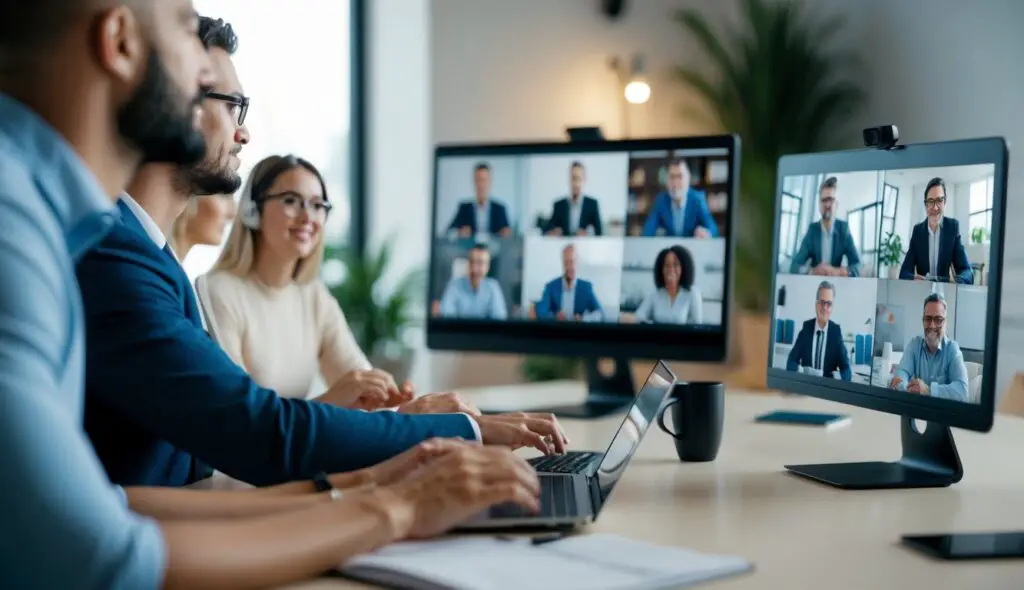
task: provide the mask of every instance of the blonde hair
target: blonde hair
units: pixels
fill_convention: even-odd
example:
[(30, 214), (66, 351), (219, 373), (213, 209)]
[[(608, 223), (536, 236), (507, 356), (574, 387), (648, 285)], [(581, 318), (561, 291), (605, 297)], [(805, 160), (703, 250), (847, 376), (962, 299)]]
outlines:
[[(302, 168), (314, 174), (321, 183), (325, 200), (327, 199), (326, 188), (321, 173), (306, 160), (290, 155), (284, 156), (274, 155), (263, 159), (251, 171), (243, 188), (239, 204), (239, 213), (235, 218), (226, 244), (214, 266), (214, 271), (225, 271), (243, 278), (248, 277), (252, 271), (255, 259), (258, 230), (254, 230), (245, 225), (246, 211), (255, 206), (259, 208), (259, 202), (276, 179), (285, 172), (297, 168)], [(321, 228), (315, 252), (299, 260), (293, 274), (293, 281), (302, 284), (308, 284), (318, 278), (324, 254), (324, 232)], [(254, 190), (262, 193), (254, 195)]]
[(168, 244), (175, 253), (181, 257), (185, 254), (179, 251), (179, 247), (184, 243), (184, 238), (188, 230), (188, 224), (191, 219), (195, 217), (198, 211), (198, 199), (194, 197), (189, 199), (186, 207), (182, 213), (175, 219), (168, 237)]

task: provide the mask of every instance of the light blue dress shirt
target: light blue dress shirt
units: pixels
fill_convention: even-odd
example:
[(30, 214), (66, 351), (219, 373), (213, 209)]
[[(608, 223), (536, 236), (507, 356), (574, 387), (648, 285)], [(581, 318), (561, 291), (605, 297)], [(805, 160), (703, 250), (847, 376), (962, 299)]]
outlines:
[(915, 336), (908, 342), (895, 375), (903, 379), (899, 389), (905, 391), (911, 379), (919, 378), (929, 385), (929, 396), (963, 402), (968, 402), (968, 376), (962, 353), (957, 343), (947, 338), (942, 339), (934, 355), (929, 351), (923, 336)]
[(75, 261), (103, 237), (115, 221), (112, 203), (89, 170), (61, 136), (22, 104), (0, 93), (0, 475), (0, 588), (137, 589), (158, 588), (162, 583), (165, 560), (164, 540), (156, 523), (131, 513), (122, 494), (110, 484), (83, 431), (84, 327), (82, 305), (74, 270)]
[(499, 282), (491, 277), (484, 277), (477, 290), (473, 289), (471, 281), (468, 277), (460, 277), (452, 280), (446, 288), (440, 303), (442, 317), (503, 320), (507, 318), (508, 312)]
[(646, 296), (635, 313), (638, 321), (645, 322), (685, 324), (699, 324), (703, 323), (702, 312), (702, 295), (697, 287), (693, 286), (690, 290), (680, 289), (674, 301), (670, 298), (668, 291), (663, 288), (657, 289)]
[(675, 198), (671, 200), (672, 215), (674, 228), (674, 236), (684, 236), (685, 214), (684, 216), (686, 202), (688, 195), (677, 202)]
[(569, 285), (564, 278), (562, 285), (563, 289), (561, 310), (567, 319), (571, 319), (574, 317), (575, 303), (575, 292), (577, 281), (575, 278)]
[(482, 206), (476, 201), (473, 201), (476, 223), (476, 234), (490, 234), (490, 229), (489, 224), (491, 203), (489, 198)]

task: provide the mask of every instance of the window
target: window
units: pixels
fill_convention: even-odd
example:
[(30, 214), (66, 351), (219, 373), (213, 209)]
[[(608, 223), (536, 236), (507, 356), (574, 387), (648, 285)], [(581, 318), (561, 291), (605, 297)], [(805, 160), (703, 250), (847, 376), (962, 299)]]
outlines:
[[(232, 25), (239, 37), (239, 50), (232, 59), (245, 92), (252, 100), (246, 122), (252, 140), (241, 152), (242, 165), (239, 171), (244, 179), (254, 165), (267, 155), (292, 153), (309, 160), (324, 174), (328, 195), (335, 207), (325, 229), (325, 239), (330, 243), (342, 243), (348, 240), (351, 215), (349, 173), (350, 89), (350, 13), (352, 0), (292, 0), (284, 10), (279, 0), (195, 0), (195, 8), (201, 15), (223, 19)], [(194, 277), (207, 271), (219, 255), (220, 247), (196, 247), (184, 263), (188, 275)]]
[(883, 203), (880, 201), (848, 212), (847, 220), (854, 243), (860, 255), (862, 268), (877, 268), (877, 258), (879, 239), (878, 231), (880, 227), (879, 222), (883, 212)]
[(884, 239), (887, 234), (895, 233), (895, 219), (898, 208), (899, 190), (896, 186), (886, 183), (883, 186), (883, 201), (882, 226), (880, 240)]
[(802, 201), (801, 197), (789, 192), (783, 192), (780, 219), (780, 253), (794, 253), (798, 245), (800, 208)]
[[(988, 243), (992, 225), (993, 191), (993, 176), (970, 183), (969, 196), (969, 237), (970, 243)], [(979, 239), (975, 239), (975, 231), (979, 228), (984, 232), (980, 232)]]

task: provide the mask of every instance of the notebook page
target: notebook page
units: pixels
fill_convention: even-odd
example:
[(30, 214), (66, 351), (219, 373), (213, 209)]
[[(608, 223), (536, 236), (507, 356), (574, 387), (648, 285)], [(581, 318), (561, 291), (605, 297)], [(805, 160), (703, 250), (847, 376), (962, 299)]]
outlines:
[(556, 587), (560, 590), (637, 590), (671, 588), (748, 570), (750, 564), (741, 558), (702, 555), (694, 552), (633, 541), (614, 535), (589, 535), (536, 546), (524, 540), (509, 541), (492, 538), (464, 538), (397, 544), (352, 560), (340, 569), (351, 576), (369, 581), (418, 590), (503, 590)]

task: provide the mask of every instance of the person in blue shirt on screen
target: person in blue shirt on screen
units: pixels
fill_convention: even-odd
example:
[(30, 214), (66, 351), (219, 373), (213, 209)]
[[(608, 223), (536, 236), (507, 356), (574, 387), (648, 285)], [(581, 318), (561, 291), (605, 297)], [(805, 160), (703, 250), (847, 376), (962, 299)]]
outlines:
[[(809, 226), (797, 252), (793, 255), (790, 265), (790, 272), (794, 274), (803, 274), (805, 264), (809, 265), (806, 274), (825, 276), (841, 276), (858, 277), (860, 270), (860, 258), (847, 222), (836, 218), (836, 211), (838, 206), (836, 177), (830, 177), (824, 180), (819, 190), (819, 201), (821, 220), (813, 223)], [(845, 257), (847, 266), (842, 266)]]
[(441, 317), (501, 320), (507, 319), (508, 312), (499, 282), (495, 279), (487, 276), (490, 266), (490, 253), (485, 245), (477, 244), (472, 247), (469, 252), (468, 276), (453, 278), (446, 287), (440, 303), (440, 313)]
[(925, 298), (923, 318), (924, 336), (915, 336), (908, 342), (900, 363), (890, 383), (890, 388), (916, 394), (964, 402), (968, 402), (968, 375), (962, 353), (957, 343), (945, 336), (945, 327), (947, 307), (944, 297), (938, 293), (932, 293)]
[(843, 341), (842, 328), (830, 319), (835, 302), (836, 292), (835, 286), (826, 280), (819, 284), (815, 304), (815, 318), (805, 321), (787, 360), (787, 371), (803, 371), (812, 374), (834, 379), (837, 371), (842, 381), (852, 381), (852, 372), (848, 352)]
[(593, 284), (577, 277), (577, 254), (574, 246), (570, 244), (563, 249), (562, 254), (563, 275), (546, 284), (541, 299), (536, 305), (536, 314), (538, 319), (555, 319), (561, 321), (583, 321), (587, 319), (600, 319), (603, 315), (603, 310), (595, 294)]
[(643, 229), (643, 236), (652, 237), (660, 235), (676, 237), (713, 238), (718, 236), (718, 227), (707, 205), (705, 193), (691, 187), (691, 174), (685, 160), (676, 160), (669, 165), (668, 172), (667, 190), (657, 195)]

